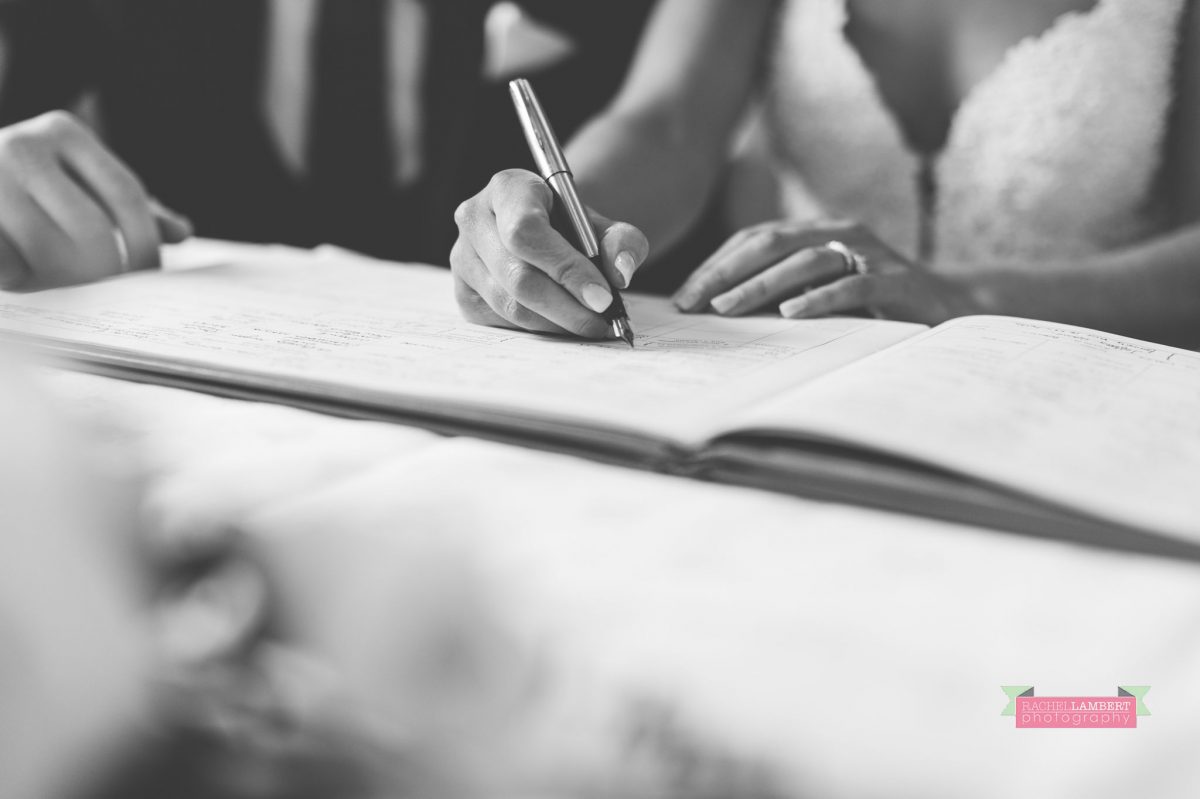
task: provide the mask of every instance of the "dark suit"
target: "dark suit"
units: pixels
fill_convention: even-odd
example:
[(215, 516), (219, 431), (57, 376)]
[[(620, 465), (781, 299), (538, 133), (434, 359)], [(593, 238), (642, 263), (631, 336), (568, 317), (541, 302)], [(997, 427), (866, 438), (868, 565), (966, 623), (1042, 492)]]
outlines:
[[(392, 259), (446, 264), (455, 233), (452, 216), (458, 202), (480, 190), (494, 171), (532, 165), (504, 86), (482, 82), (483, 19), (492, 0), (426, 0), (432, 40), (425, 69), (423, 178), (411, 187), (331, 205), (285, 167), (265, 124), (261, 101), (267, 0), (0, 0), (0, 22), (10, 50), (9, 73), (0, 95), (0, 124), (70, 105), (87, 89), (97, 92), (107, 141), (163, 202), (191, 217), (200, 236), (311, 246), (328, 241)], [(611, 100), (624, 78), (654, 0), (522, 0), (529, 14), (570, 35), (578, 47), (570, 59), (529, 75), (564, 141)], [(672, 259), (638, 279), (642, 290), (670, 290), (719, 240), (719, 229), (710, 224)]]
[[(265, 0), (0, 0), (0, 19), (12, 48), (10, 70), (0, 114), (8, 122), (69, 104), (88, 88), (96, 90), (107, 141), (163, 202), (191, 217), (200, 235), (255, 241), (275, 241), (307, 246), (329, 241), (390, 258), (445, 263), (453, 233), (452, 210), (463, 197), (460, 169), (466, 134), (473, 128), (482, 55), (485, 0), (427, 0), (430, 40), (425, 68), (423, 173), (417, 184), (379, 196), (363, 196), (352, 206), (331, 207), (286, 169), (267, 130), (261, 105), (266, 13)], [(335, 214), (347, 214), (366, 220), (349, 241)]]

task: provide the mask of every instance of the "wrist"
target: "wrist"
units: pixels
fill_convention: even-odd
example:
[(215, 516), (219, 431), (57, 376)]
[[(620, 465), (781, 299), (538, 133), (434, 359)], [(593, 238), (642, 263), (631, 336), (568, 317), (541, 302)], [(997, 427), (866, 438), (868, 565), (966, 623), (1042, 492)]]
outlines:
[(1038, 291), (1036, 275), (1030, 272), (997, 268), (983, 268), (951, 274), (948, 279), (955, 288), (959, 306), (954, 315), (988, 315), (1033, 317), (1044, 316), (1046, 310), (1038, 307), (1045, 299), (1044, 292)]

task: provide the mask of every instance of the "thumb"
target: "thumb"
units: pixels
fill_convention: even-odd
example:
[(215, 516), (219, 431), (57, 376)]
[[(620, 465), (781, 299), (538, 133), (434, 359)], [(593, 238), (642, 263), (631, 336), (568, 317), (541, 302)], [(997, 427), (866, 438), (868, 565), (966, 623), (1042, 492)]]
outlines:
[(159, 236), (162, 242), (166, 244), (172, 244), (182, 242), (193, 235), (193, 226), (188, 218), (164, 206), (157, 199), (150, 198), (150, 209), (156, 223)]
[(591, 219), (600, 240), (601, 258), (601, 267), (606, 275), (617, 287), (628, 288), (635, 274), (647, 259), (650, 248), (647, 238), (637, 227), (625, 222), (615, 222), (594, 211), (590, 211)]

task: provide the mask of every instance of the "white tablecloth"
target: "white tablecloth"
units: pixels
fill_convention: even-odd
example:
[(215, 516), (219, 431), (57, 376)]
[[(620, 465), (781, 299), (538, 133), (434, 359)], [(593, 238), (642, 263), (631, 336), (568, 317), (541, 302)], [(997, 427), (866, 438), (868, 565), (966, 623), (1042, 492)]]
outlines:
[[(492, 610), (538, 640), (552, 642), (553, 658), (585, 667), (598, 683), (672, 702), (693, 728), (765, 761), (797, 795), (835, 797), (1200, 797), (1200, 566), (1107, 551), (632, 471), (466, 439), (444, 439), (419, 431), (74, 374), (52, 373), (46, 382), (72, 411), (117, 422), (124, 445), (150, 466), (158, 503), (173, 521), (215, 516), (240, 521), (274, 542), (323, 539), (331, 553), (353, 550), (381, 561), (411, 552), (415, 541), (436, 541), (467, 559), (491, 592)], [(1022, 730), (1001, 714), (1005, 684), (1034, 684), (1038, 695), (1115, 695), (1118, 685), (1151, 685), (1146, 701), (1152, 712), (1132, 730)], [(320, 586), (332, 603), (347, 585)]]

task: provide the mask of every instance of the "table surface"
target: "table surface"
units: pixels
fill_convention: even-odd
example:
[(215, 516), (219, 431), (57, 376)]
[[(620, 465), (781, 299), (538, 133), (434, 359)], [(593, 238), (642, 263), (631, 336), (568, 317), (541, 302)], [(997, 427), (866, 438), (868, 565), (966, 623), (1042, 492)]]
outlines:
[[(384, 559), (419, 541), (452, 542), (496, 591), (498, 611), (555, 642), (555, 652), (624, 690), (662, 697), (683, 710), (690, 723), (766, 760), (806, 796), (1200, 797), (1200, 566), (644, 473), (463, 438), (442, 438), (422, 431), (65, 372), (48, 372), (43, 382), (69, 412), (101, 424), (148, 467), (156, 504), (175, 525), (218, 519), (245, 524), (278, 541), (324, 539), (333, 552), (356, 550)], [(1117, 684), (1151, 685), (1148, 715), (1132, 730), (1019, 730), (1001, 713), (1008, 684), (1034, 685), (1039, 696), (1115, 695)]]

